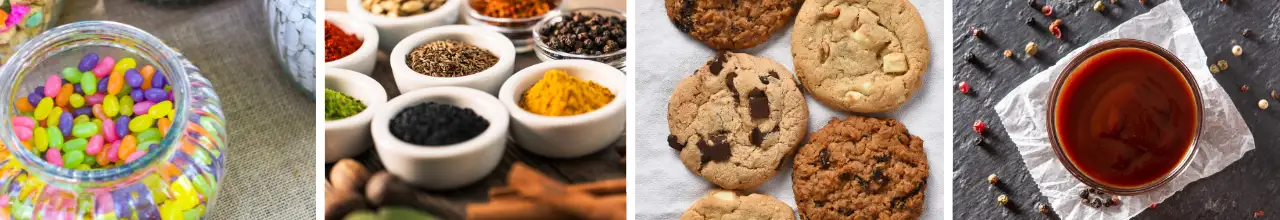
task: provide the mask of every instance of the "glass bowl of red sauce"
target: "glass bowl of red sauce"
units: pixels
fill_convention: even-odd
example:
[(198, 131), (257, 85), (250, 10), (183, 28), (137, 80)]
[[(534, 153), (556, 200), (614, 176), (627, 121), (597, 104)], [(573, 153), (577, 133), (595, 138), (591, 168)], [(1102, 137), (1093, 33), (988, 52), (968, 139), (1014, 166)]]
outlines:
[(1115, 195), (1133, 195), (1145, 193), (1164, 185), (1177, 176), (1187, 167), (1197, 150), (1196, 141), (1201, 128), (1202, 112), (1202, 99), (1191, 71), (1169, 51), (1149, 42), (1132, 39), (1117, 39), (1099, 43), (1089, 47), (1073, 58), (1056, 80), (1047, 102), (1048, 124), (1050, 141), (1058, 159), (1074, 177), (1089, 186)]

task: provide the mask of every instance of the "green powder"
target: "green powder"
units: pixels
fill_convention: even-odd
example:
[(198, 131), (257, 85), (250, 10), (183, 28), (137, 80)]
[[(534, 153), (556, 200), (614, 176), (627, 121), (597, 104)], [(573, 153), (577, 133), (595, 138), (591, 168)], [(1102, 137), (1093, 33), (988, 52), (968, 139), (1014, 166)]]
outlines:
[(325, 108), (326, 120), (334, 120), (346, 118), (357, 114), (366, 109), (365, 104), (358, 100), (339, 92), (326, 88), (325, 91)]

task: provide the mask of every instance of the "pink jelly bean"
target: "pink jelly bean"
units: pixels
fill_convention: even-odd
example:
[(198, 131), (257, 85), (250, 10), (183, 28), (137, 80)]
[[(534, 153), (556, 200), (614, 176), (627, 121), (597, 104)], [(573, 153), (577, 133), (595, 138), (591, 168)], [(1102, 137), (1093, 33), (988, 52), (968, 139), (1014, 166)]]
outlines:
[(140, 150), (134, 152), (126, 158), (125, 163), (131, 163), (141, 157), (147, 153), (147, 151), (145, 150)]
[(100, 79), (104, 78), (110, 74), (114, 67), (116, 62), (112, 57), (108, 56), (103, 58), (93, 70), (95, 76)]
[(14, 127), (14, 131), (20, 140), (25, 141), (30, 140), (33, 135), (33, 132), (31, 128), (23, 127)]
[(86, 97), (86, 106), (90, 106), (95, 105), (102, 103), (105, 98), (105, 96), (104, 92), (100, 92)]
[(62, 81), (59, 75), (55, 74), (50, 76), (45, 83), (44, 91), (43, 91), (46, 97), (56, 97), (58, 94), (62, 86)]
[(155, 104), (154, 102), (148, 101), (142, 101), (144, 102), (139, 102), (134, 104), (133, 109), (135, 115), (141, 115), (148, 114), (148, 112), (151, 106)]
[(52, 149), (47, 151), (46, 152), (46, 161), (47, 161), (54, 165), (59, 167), (63, 166), (63, 161), (62, 156), (59, 149)]
[(103, 138), (101, 134), (95, 135), (90, 138), (86, 146), (85, 151), (88, 155), (95, 155), (99, 154), (102, 150), (103, 146)]
[(114, 121), (108, 118), (106, 119), (102, 119), (102, 127), (101, 129), (104, 134), (105, 132), (105, 140), (108, 142), (113, 142), (119, 139)]
[(106, 153), (107, 153), (107, 156), (108, 162), (117, 162), (119, 159), (118, 155), (120, 146), (120, 142), (118, 141), (114, 141), (108, 149)]
[(29, 129), (33, 129), (35, 126), (35, 121), (33, 118), (25, 116), (14, 116), (16, 117), (12, 117), (13, 125), (16, 127), (25, 127)]

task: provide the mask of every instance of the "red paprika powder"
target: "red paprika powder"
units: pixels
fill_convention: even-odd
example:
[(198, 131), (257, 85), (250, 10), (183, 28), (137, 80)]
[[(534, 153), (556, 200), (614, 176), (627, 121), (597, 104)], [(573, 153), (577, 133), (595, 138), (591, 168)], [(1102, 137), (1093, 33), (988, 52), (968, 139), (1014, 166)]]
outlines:
[(326, 21), (325, 23), (325, 62), (333, 61), (344, 57), (353, 53), (362, 45), (363, 41), (359, 39), (355, 36), (346, 32), (334, 25)]

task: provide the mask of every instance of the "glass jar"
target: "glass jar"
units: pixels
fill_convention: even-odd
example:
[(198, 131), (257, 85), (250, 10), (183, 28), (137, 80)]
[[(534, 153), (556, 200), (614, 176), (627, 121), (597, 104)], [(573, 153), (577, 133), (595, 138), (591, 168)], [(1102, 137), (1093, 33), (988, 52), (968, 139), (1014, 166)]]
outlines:
[[(0, 70), (0, 83), (0, 90), (11, 94), (0, 97), (0, 120), (0, 137), (5, 147), (0, 150), (0, 219), (201, 219), (215, 200), (218, 182), (224, 178), (226, 134), (220, 102), (210, 83), (190, 61), (156, 37), (129, 25), (106, 21), (83, 21), (56, 27), (22, 45)], [(113, 57), (133, 57), (140, 66), (150, 64), (157, 68), (156, 74), (164, 74), (169, 82), (175, 108), (172, 118), (185, 120), (172, 120), (157, 145), (151, 145), (149, 152), (134, 161), (116, 167), (88, 170), (74, 170), (53, 165), (32, 152), (15, 134), (11, 118), (20, 114), (14, 104), (25, 91), (30, 91), (51, 74), (57, 74), (62, 67), (75, 66), (83, 55), (91, 52)]]
[(0, 21), (0, 60), (4, 60), (14, 53), (18, 45), (30, 39), (48, 29), (56, 20), (60, 14), (63, 2), (62, 0), (29, 0), (21, 3), (12, 1), (7, 1), (9, 6), (0, 10), (4, 16)]
[(607, 64), (621, 70), (625, 68), (626, 54), (626, 45), (624, 44), (622, 49), (608, 53), (596, 55), (576, 54), (557, 50), (552, 48), (544, 42), (544, 38), (550, 36), (543, 36), (542, 32), (552, 24), (563, 21), (570, 16), (577, 12), (581, 12), (589, 14), (597, 14), (607, 16), (619, 17), (625, 21), (626, 17), (624, 12), (618, 10), (601, 8), (580, 8), (568, 11), (558, 16), (550, 17), (541, 21), (535, 25), (533, 33), (533, 40), (536, 56), (544, 62), (553, 60), (578, 59), (595, 61)]
[(487, 0), (467, 0), (463, 5), (466, 15), (464, 21), (470, 25), (474, 25), (501, 33), (509, 39), (513, 44), (517, 53), (525, 53), (533, 50), (535, 40), (533, 30), (535, 25), (545, 18), (559, 16), (562, 4), (564, 3), (560, 0), (546, 0), (550, 4), (550, 9), (542, 14), (524, 18), (503, 18), (487, 16), (476, 10), (477, 4), (486, 4)]

